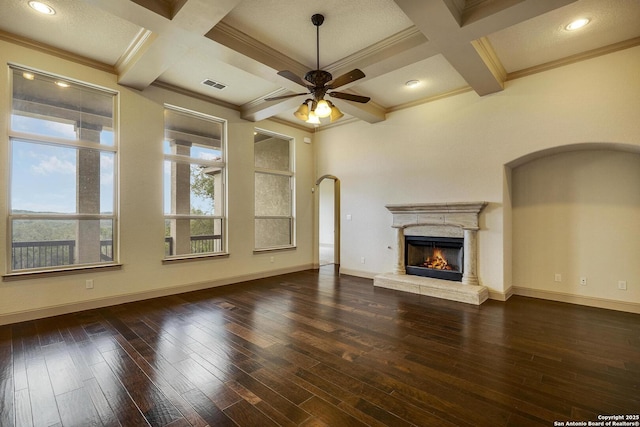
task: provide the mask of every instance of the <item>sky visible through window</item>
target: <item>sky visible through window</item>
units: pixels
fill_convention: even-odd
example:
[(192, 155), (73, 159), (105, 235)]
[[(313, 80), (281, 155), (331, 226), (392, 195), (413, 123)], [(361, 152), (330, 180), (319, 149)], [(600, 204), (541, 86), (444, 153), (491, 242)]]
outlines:
[[(14, 138), (12, 144), (11, 179), (11, 207), (13, 212), (25, 211), (43, 213), (77, 213), (77, 157), (78, 149), (74, 147)], [(74, 124), (18, 115), (11, 116), (11, 126), (13, 131), (64, 139), (74, 141), (78, 139)], [(114, 212), (114, 171), (115, 153), (103, 151), (100, 156), (100, 213), (106, 214)], [(164, 213), (171, 214), (171, 162), (164, 162)], [(214, 214), (214, 205), (212, 200), (192, 193), (190, 197), (191, 201), (191, 208), (206, 214)], [(221, 160), (221, 151), (194, 145), (190, 156), (197, 159), (214, 160)], [(111, 130), (103, 130), (100, 134), (100, 145), (114, 146), (114, 136)], [(169, 144), (165, 141), (165, 153), (170, 153)], [(199, 168), (196, 164), (191, 168)]]
[[(76, 198), (77, 148), (60, 145), (13, 139), (11, 169), (11, 207), (13, 212), (24, 211), (47, 213), (77, 213)], [(11, 128), (15, 131), (77, 141), (77, 135), (72, 123), (55, 122), (49, 120), (12, 114)], [(101, 152), (100, 159), (100, 213), (112, 213), (114, 209), (114, 168), (115, 154), (110, 152)], [(114, 146), (114, 136), (111, 130), (103, 130), (100, 134), (100, 145)]]

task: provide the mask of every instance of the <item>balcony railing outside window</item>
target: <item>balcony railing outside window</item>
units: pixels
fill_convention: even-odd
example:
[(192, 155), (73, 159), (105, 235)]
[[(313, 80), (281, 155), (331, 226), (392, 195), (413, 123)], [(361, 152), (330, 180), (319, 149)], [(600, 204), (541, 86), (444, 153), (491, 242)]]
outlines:
[(60, 240), (56, 241), (24, 242), (12, 242), (12, 253), (13, 271), (17, 270), (48, 267), (55, 266), (70, 265), (74, 265), (75, 240)]
[[(216, 252), (222, 252), (222, 235), (217, 234), (215, 235), (199, 235), (190, 237), (191, 254), (198, 254)], [(166, 257), (174, 255), (174, 242), (172, 237), (165, 237), (165, 255)]]
[[(55, 241), (12, 242), (12, 254), (13, 270), (36, 269), (50, 267), (71, 265), (75, 263), (76, 240), (57, 240)], [(222, 251), (222, 235), (200, 235), (191, 237), (190, 241), (192, 254), (218, 252)], [(101, 261), (113, 261), (113, 240), (100, 240)], [(165, 256), (172, 255), (174, 245), (172, 237), (165, 237)]]

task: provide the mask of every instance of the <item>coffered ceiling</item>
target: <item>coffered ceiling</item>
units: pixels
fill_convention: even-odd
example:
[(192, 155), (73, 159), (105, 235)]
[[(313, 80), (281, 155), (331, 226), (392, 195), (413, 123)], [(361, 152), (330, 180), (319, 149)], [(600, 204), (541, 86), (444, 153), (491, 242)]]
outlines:
[[(37, 45), (41, 48), (115, 73), (120, 84), (142, 90), (152, 84), (193, 92), (240, 111), (242, 118), (255, 121), (270, 118), (312, 128), (292, 115), (306, 96), (266, 102), (265, 97), (305, 92), (305, 88), (278, 75), (278, 70), (289, 70), (301, 76), (316, 66), (316, 28), (311, 21), (312, 14), (322, 13), (326, 20), (319, 29), (320, 68), (338, 76), (357, 67), (364, 72), (365, 78), (341, 87), (340, 91), (371, 97), (372, 101), (362, 104), (341, 100), (333, 101), (346, 115), (339, 121), (359, 120), (374, 123), (384, 120), (388, 112), (470, 89), (483, 96), (503, 90), (508, 80), (578, 60), (640, 44), (640, 0), (326, 0), (320, 2), (282, 0), (43, 0), (57, 11), (54, 15), (42, 15), (33, 11), (26, 0), (3, 0), (0, 16), (0, 38)], [(568, 31), (564, 27), (576, 18), (587, 18), (590, 22), (580, 30)], [(411, 79), (420, 83), (410, 88), (404, 84)], [(208, 79), (220, 85), (201, 84)]]

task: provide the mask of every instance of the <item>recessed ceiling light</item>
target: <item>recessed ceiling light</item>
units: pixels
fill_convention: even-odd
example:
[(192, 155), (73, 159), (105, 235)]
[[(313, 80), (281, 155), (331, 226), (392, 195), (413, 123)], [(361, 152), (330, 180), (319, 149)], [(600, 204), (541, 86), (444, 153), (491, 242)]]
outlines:
[(50, 6), (44, 3), (37, 1), (29, 1), (29, 6), (33, 9), (43, 14), (52, 15), (56, 13), (54, 9)]
[(406, 82), (405, 85), (410, 88), (414, 88), (419, 85), (420, 85), (420, 81), (418, 80), (410, 80)]
[(565, 29), (569, 31), (573, 31), (581, 28), (587, 25), (590, 21), (588, 18), (582, 18), (573, 21), (567, 25), (566, 24)]
[(28, 80), (33, 80), (35, 79), (35, 75), (33, 73), (27, 72), (23, 72), (23, 78), (27, 79)]
[(62, 81), (57, 81), (54, 83), (60, 87), (65, 88), (67, 88), (71, 85), (69, 83)]

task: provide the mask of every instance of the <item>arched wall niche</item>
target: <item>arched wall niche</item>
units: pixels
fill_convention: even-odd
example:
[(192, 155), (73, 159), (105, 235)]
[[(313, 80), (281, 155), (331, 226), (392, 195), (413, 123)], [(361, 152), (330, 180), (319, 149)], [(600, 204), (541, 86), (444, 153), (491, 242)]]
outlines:
[(509, 234), (505, 233), (505, 254), (510, 254), (511, 271), (505, 271), (505, 277), (511, 278), (511, 293), (640, 313), (640, 242), (640, 149), (638, 145), (612, 143), (585, 143), (560, 146), (525, 155), (505, 165), (505, 198), (508, 208), (505, 212), (505, 222), (511, 225)]

